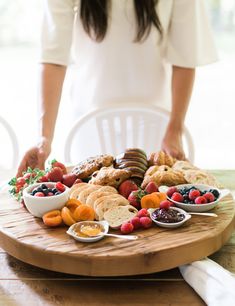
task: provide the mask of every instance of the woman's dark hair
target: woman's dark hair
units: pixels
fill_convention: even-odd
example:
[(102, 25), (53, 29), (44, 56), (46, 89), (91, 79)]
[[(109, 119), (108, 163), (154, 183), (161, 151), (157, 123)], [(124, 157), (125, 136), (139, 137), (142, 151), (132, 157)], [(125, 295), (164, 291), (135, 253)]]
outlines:
[[(102, 41), (106, 34), (108, 26), (108, 16), (110, 4), (110, 0), (81, 0), (80, 17), (84, 28), (90, 37), (94, 37), (96, 41)], [(133, 0), (134, 2), (136, 19), (137, 23), (137, 29), (136, 33), (135, 42), (139, 42), (147, 37), (151, 29), (152, 25), (156, 27), (158, 31), (162, 34), (162, 29), (160, 21), (158, 15), (156, 11), (156, 7), (159, 1), (160, 0)], [(120, 0), (118, 1), (124, 1)], [(128, 0), (126, 1), (132, 1)]]

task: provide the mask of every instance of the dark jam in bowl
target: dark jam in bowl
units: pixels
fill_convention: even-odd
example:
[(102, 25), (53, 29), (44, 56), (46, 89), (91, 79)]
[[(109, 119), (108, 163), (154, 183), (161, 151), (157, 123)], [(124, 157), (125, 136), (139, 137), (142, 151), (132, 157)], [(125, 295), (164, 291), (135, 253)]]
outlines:
[(152, 214), (153, 219), (159, 222), (166, 223), (174, 223), (181, 222), (185, 218), (184, 214), (181, 213), (176, 210), (170, 209), (171, 208), (167, 209), (161, 208), (160, 209), (156, 209)]

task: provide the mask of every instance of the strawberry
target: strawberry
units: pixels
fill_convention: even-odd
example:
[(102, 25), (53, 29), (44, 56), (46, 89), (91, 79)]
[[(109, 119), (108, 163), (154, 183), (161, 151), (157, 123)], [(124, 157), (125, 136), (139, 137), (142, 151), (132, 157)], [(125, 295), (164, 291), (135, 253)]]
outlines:
[(23, 187), (25, 185), (26, 181), (24, 177), (21, 177), (17, 178), (17, 180), (16, 185), (19, 186)]
[(41, 177), (38, 181), (39, 182), (48, 182), (48, 178), (47, 175), (45, 175)]
[(128, 201), (129, 201), (131, 205), (138, 209), (142, 208), (141, 207), (141, 199), (145, 194), (146, 196), (146, 192), (141, 189), (137, 189), (139, 190), (135, 190), (130, 193), (128, 197)]
[(145, 191), (149, 194), (154, 193), (152, 192), (156, 192), (160, 191), (158, 189), (158, 187), (155, 182), (151, 181), (150, 181), (145, 188)]
[(58, 167), (62, 169), (63, 173), (63, 174), (67, 174), (67, 170), (64, 164), (60, 162), (59, 162), (55, 159), (51, 161), (51, 164), (52, 168)]
[(128, 198), (128, 197), (132, 191), (138, 190), (138, 186), (131, 180), (125, 180), (125, 181), (121, 183), (118, 189), (119, 193), (126, 198)]
[(62, 179), (62, 183), (68, 187), (71, 187), (77, 179), (77, 175), (72, 173), (68, 173), (70, 174), (64, 174)]
[(63, 177), (63, 173), (62, 169), (58, 167), (55, 167), (53, 168), (48, 172), (46, 176), (47, 176), (48, 180), (54, 182), (62, 181)]

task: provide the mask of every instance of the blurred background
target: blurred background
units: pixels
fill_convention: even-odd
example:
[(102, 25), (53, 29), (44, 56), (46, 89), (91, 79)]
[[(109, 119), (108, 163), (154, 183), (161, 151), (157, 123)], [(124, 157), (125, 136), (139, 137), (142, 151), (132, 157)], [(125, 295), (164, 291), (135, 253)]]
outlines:
[[(234, 134), (235, 128), (234, 118), (235, 110), (235, 89), (234, 82), (235, 60), (235, 0), (206, 0), (220, 60), (217, 63), (197, 69), (197, 76), (193, 95), (186, 121), (188, 127), (194, 139), (196, 154), (195, 164), (201, 168), (210, 169), (235, 169), (235, 138)], [(38, 69), (37, 56), (39, 45), (41, 13), (42, 15), (41, 1), (13, 0), (0, 0), (0, 113), (13, 127), (17, 135), (20, 145), (21, 156), (27, 148), (36, 142), (37, 136), (37, 97)], [(63, 160), (62, 144), (70, 127), (68, 118), (70, 81), (69, 76), (66, 81), (57, 125), (53, 149), (51, 157)], [(7, 163), (11, 156), (9, 151), (4, 149), (7, 145), (6, 135), (0, 131), (0, 159)]]

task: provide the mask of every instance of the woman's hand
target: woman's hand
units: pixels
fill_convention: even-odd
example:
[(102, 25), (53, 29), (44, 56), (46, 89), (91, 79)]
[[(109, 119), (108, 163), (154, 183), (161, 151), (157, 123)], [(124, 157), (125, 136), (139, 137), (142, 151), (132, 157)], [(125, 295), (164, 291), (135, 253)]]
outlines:
[(182, 132), (178, 130), (170, 129), (167, 130), (162, 142), (162, 150), (169, 155), (179, 160), (184, 160), (186, 159), (185, 154), (183, 149), (182, 138)]
[(49, 155), (51, 151), (51, 145), (48, 140), (44, 139), (38, 144), (38, 145), (29, 149), (24, 155), (20, 164), (18, 168), (17, 175), (15, 176), (19, 177), (22, 176), (22, 173), (27, 170), (28, 167), (31, 167), (33, 169), (35, 168), (44, 169), (45, 162)]

